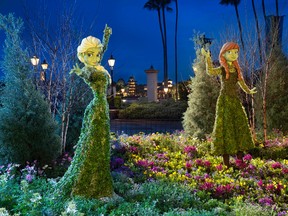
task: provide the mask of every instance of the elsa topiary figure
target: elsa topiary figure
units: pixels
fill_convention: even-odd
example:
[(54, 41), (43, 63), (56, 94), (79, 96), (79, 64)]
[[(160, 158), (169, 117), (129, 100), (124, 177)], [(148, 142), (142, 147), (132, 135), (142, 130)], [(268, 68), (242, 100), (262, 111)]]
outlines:
[(93, 91), (94, 97), (93, 99), (87, 107), (85, 111), (81, 132), (73, 160), (69, 168), (58, 184), (58, 188), (62, 194), (67, 195), (78, 195), (90, 198), (94, 198), (109, 197), (113, 195), (112, 179), (110, 171), (110, 123), (108, 105), (106, 97), (106, 92), (109, 81), (111, 83), (110, 75), (100, 63), (103, 52), (103, 46), (100, 40), (94, 37), (90, 36), (83, 39), (77, 50), (77, 55), (80, 61), (85, 65), (81, 70), (77, 64), (76, 64), (70, 73), (75, 73), (85, 81)]
[(240, 67), (238, 62), (239, 48), (238, 44), (231, 42), (227, 42), (222, 47), (219, 56), (220, 67), (214, 68), (211, 61), (210, 52), (203, 49), (201, 51), (206, 58), (206, 70), (209, 75), (218, 75), (221, 79), (221, 87), (220, 94), (217, 101), (216, 108), (216, 115), (212, 137), (213, 139), (213, 150), (216, 155), (222, 155), (224, 164), (228, 167), (230, 167), (229, 159), (229, 155), (235, 155), (236, 153), (238, 159), (242, 160), (243, 152), (248, 150), (254, 147), (254, 144), (248, 122), (248, 119), (244, 109), (238, 96), (238, 89), (236, 84), (238, 83), (242, 90), (248, 94), (252, 94), (256, 93), (256, 88), (249, 89), (243, 79)]

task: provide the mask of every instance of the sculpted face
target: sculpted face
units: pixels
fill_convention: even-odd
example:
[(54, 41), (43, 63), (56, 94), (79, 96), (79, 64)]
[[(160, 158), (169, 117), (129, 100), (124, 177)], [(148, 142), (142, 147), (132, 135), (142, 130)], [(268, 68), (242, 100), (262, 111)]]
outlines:
[(232, 62), (237, 60), (239, 55), (239, 53), (238, 49), (233, 49), (226, 51), (223, 55), (223, 56), (226, 60), (228, 62)]
[(95, 66), (99, 65), (101, 54), (101, 49), (97, 47), (93, 47), (88, 49), (87, 50), (84, 54), (83, 58), (84, 60), (84, 64), (90, 66)]

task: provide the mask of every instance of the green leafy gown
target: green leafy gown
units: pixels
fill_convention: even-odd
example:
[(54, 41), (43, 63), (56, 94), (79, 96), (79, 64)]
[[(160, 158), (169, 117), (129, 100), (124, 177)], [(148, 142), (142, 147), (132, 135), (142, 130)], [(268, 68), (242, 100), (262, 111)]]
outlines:
[(73, 160), (69, 168), (58, 184), (58, 188), (60, 189), (64, 196), (70, 194), (83, 196), (89, 198), (99, 198), (113, 195), (113, 185), (110, 170), (110, 125), (108, 105), (106, 97), (106, 92), (108, 84), (108, 79), (109, 79), (107, 71), (101, 66), (99, 71), (92, 67), (84, 67), (81, 74), (79, 74), (90, 87), (94, 93), (94, 98), (86, 108), (82, 125), (81, 132)]
[(238, 76), (236, 70), (233, 70), (236, 72), (230, 72), (230, 76), (227, 80), (225, 76), (225, 71), (223, 67), (218, 68), (218, 69), (221, 81), (221, 87), (220, 94), (217, 101), (216, 108), (216, 116), (212, 135), (213, 145), (213, 153), (217, 155), (230, 154), (235, 154), (239, 151), (246, 151), (254, 147), (254, 143), (252, 137), (248, 122), (248, 119), (244, 108), (239, 97), (238, 86)]

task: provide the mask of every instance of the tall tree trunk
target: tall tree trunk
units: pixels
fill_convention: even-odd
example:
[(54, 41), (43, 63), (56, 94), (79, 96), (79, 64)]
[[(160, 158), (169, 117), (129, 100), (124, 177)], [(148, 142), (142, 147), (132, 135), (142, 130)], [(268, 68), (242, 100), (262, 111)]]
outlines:
[(240, 34), (241, 45), (243, 50), (245, 50), (243, 38), (242, 26), (241, 23), (238, 9), (238, 5), (234, 4), (235, 9), (237, 18), (238, 25)]
[(177, 39), (178, 35), (178, 0), (175, 0), (176, 14), (175, 31), (175, 79), (176, 95), (176, 102), (178, 99), (178, 43)]
[(262, 50), (261, 39), (261, 35), (259, 27), (259, 23), (257, 14), (255, 6), (255, 4), (254, 0), (252, 0), (252, 6), (255, 19), (256, 25), (257, 37), (259, 52), (260, 65), (262, 66), (263, 62), (263, 61), (262, 54), (263, 56)]
[(266, 143), (267, 137), (267, 106), (266, 108), (267, 102), (266, 100), (267, 96), (267, 85), (268, 77), (269, 63), (267, 63), (265, 69), (264, 87), (263, 90), (263, 130), (264, 140)]
[(168, 61), (167, 52), (168, 54), (167, 47), (167, 38), (166, 21), (165, 9), (163, 6), (162, 11), (162, 18), (163, 22), (164, 36), (165, 45), (164, 52), (165, 57), (164, 62), (165, 65), (164, 70), (164, 87), (168, 88), (167, 87), (168, 83)]
[(266, 11), (265, 4), (265, 0), (262, 0), (262, 10), (264, 18), (265, 21), (266, 18)]
[(158, 19), (161, 36), (163, 49), (163, 68), (164, 72), (163, 70), (164, 73), (163, 74), (165, 80), (165, 70), (166, 66), (165, 59), (165, 45), (166, 43), (164, 35), (162, 21), (161, 17), (161, 13), (160, 8), (158, 11), (157, 9), (158, 15)]
[(276, 5), (276, 16), (279, 17), (279, 11), (278, 0), (275, 1)]

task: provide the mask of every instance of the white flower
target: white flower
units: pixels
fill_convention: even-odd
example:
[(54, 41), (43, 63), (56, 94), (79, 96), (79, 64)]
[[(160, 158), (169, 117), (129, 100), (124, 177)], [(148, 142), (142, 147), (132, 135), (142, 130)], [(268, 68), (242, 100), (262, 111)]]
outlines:
[(42, 199), (41, 195), (38, 193), (33, 193), (33, 197), (29, 200), (33, 203), (34, 202), (36, 202)]
[(4, 208), (0, 208), (0, 216), (9, 216), (9, 212)]
[(75, 214), (77, 212), (76, 205), (74, 202), (75, 201), (70, 201), (68, 204), (67, 208), (66, 209), (66, 213), (70, 213)]

